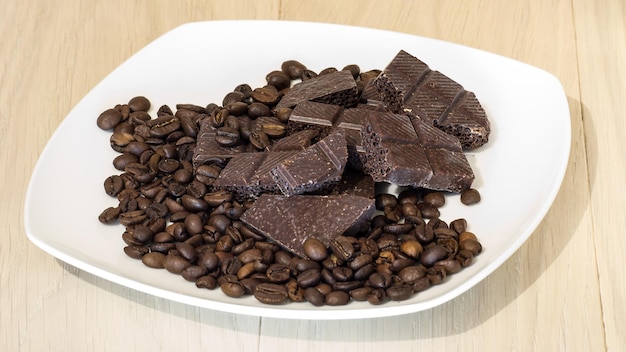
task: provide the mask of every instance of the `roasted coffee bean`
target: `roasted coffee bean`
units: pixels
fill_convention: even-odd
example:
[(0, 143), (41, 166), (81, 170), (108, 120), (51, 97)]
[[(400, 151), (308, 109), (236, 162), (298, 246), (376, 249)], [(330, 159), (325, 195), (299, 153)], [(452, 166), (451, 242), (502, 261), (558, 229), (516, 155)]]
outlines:
[(112, 176), (107, 177), (104, 182), (104, 185), (105, 193), (109, 195), (114, 197), (118, 195), (124, 188), (125, 186), (124, 181), (121, 176), (116, 175), (112, 175)]
[(202, 199), (196, 198), (186, 194), (181, 197), (181, 203), (184, 207), (186, 209), (191, 212), (208, 211), (209, 209), (209, 205)]
[(340, 259), (344, 261), (350, 259), (354, 255), (355, 251), (354, 247), (350, 240), (343, 236), (339, 236), (332, 240), (330, 247), (333, 253)]
[(309, 287), (304, 289), (304, 298), (309, 302), (315, 306), (323, 306), (325, 302), (325, 298), (323, 294), (315, 287)]
[(136, 246), (132, 245), (134, 246), (127, 246), (123, 249), (125, 253), (126, 254), (130, 257), (134, 259), (141, 259), (145, 254), (149, 253), (149, 251), (148, 247), (144, 246)]
[(107, 109), (98, 116), (97, 121), (97, 126), (103, 130), (111, 130), (115, 128), (122, 120), (122, 114), (118, 111), (114, 109)]
[(236, 273), (237, 278), (241, 280), (242, 279), (249, 277), (251, 275), (256, 272), (255, 263), (253, 262), (242, 264), (238, 271)]
[(302, 81), (306, 81), (306, 80), (314, 78), (318, 76), (318, 75), (315, 71), (307, 69), (305, 69), (302, 73), (301, 77), (300, 77)]
[(106, 209), (98, 216), (98, 219), (101, 223), (106, 224), (111, 224), (118, 220), (121, 210), (119, 207), (110, 207)]
[(435, 207), (429, 204), (425, 203), (418, 203), (418, 208), (423, 218), (428, 219), (435, 219), (439, 218), (440, 214), (440, 211)]
[(292, 60), (286, 60), (288, 61), (284, 61), (281, 65), (281, 70), (288, 75), (291, 80), (299, 79), (301, 78), (303, 73), (306, 69), (306, 66), (299, 62), (300, 61)]
[(128, 103), (128, 107), (129, 107), (131, 111), (140, 111), (147, 112), (150, 108), (151, 104), (150, 102), (146, 97), (142, 96), (137, 96), (132, 98), (131, 98)]
[(480, 193), (475, 189), (471, 188), (461, 192), (461, 194), (460, 199), (462, 204), (467, 205), (472, 205), (480, 202), (481, 198), (481, 197)]
[[(164, 115), (153, 120), (149, 121), (146, 123), (150, 128), (149, 132), (151, 137), (162, 138), (167, 136), (167, 135), (180, 129), (181, 125), (179, 119), (173, 116)], [(152, 122), (152, 123), (148, 124), (148, 122)]]
[(351, 72), (351, 73), (356, 80), (359, 76), (360, 72), (360, 67), (356, 64), (348, 64), (350, 65), (346, 65), (342, 70), (343, 71), (347, 71)]
[(332, 269), (332, 274), (335, 280), (340, 281), (348, 281), (352, 279), (353, 277), (353, 270), (348, 267), (336, 267)]
[(377, 288), (384, 288), (390, 287), (393, 281), (392, 276), (388, 274), (384, 274), (376, 272), (377, 273), (373, 273), (369, 278), (369, 281), (371, 286)]
[(277, 250), (274, 255), (274, 259), (275, 263), (280, 264), (287, 266), (291, 263), (292, 255), (287, 252), (283, 250)]
[(303, 244), (303, 251), (305, 255), (315, 261), (321, 261), (325, 260), (328, 256), (328, 251), (325, 245), (319, 239), (312, 237), (308, 237)]
[(289, 264), (289, 266), (293, 273), (296, 274), (303, 272), (310, 269), (315, 269), (320, 270), (321, 266), (318, 262), (308, 259), (297, 257), (293, 257)]
[(357, 280), (365, 280), (371, 276), (375, 271), (376, 273), (376, 265), (372, 263), (370, 263), (363, 266), (354, 272), (354, 278)]
[(287, 288), (288, 299), (293, 302), (303, 302), (305, 301), (304, 294), (304, 288), (300, 287), (296, 281), (292, 280), (285, 284), (286, 290)]
[(356, 301), (365, 301), (369, 298), (368, 297), (374, 288), (368, 286), (364, 287), (360, 287), (349, 291), (349, 294), (352, 299)]
[(453, 274), (460, 272), (462, 268), (460, 263), (453, 257), (445, 259), (439, 261), (435, 263), (435, 266), (439, 266), (445, 268), (446, 272), (448, 275)]
[(264, 123), (261, 125), (261, 129), (268, 137), (275, 138), (280, 138), (284, 136), (287, 132), (287, 126), (281, 123)]
[(270, 283), (259, 283), (254, 290), (254, 297), (261, 302), (266, 304), (270, 304), (274, 305), (286, 303), (288, 300), (288, 295), (286, 287), (282, 285)]
[(146, 253), (146, 254), (141, 257), (142, 263), (151, 268), (164, 268), (164, 260), (166, 256), (162, 253), (153, 251), (153, 252)]
[(277, 263), (270, 265), (266, 272), (268, 279), (272, 282), (276, 283), (285, 282), (289, 280), (291, 276), (290, 270), (288, 266), (289, 265)]
[(245, 288), (240, 282), (236, 281), (234, 282), (230, 281), (226, 281), (220, 285), (220, 288), (223, 293), (230, 297), (237, 298), (242, 296), (246, 293), (246, 289)]
[(353, 270), (357, 270), (368, 264), (373, 262), (373, 258), (372, 255), (368, 254), (360, 254), (356, 256), (349, 262), (348, 263), (348, 267)]
[(139, 162), (139, 160), (137, 156), (133, 154), (125, 152), (124, 153), (116, 157), (113, 161), (113, 165), (117, 170), (124, 171), (126, 165), (130, 163), (135, 163)]
[(220, 260), (217, 254), (213, 252), (206, 252), (198, 259), (197, 264), (206, 268), (207, 270), (212, 271), (218, 267), (220, 263)]
[(414, 259), (402, 258), (398, 258), (393, 261), (390, 264), (389, 268), (393, 273), (397, 273), (403, 269), (409, 266), (411, 266), (415, 264), (415, 260)]
[(248, 109), (247, 112), (248, 116), (252, 119), (255, 119), (262, 116), (271, 116), (271, 111), (269, 107), (265, 104), (258, 102), (252, 102), (252, 103), (248, 105)]
[(420, 257), (420, 263), (426, 267), (430, 267), (438, 261), (444, 259), (448, 255), (448, 251), (444, 247), (439, 245), (434, 245), (436, 246), (429, 247), (424, 250)]
[(180, 275), (186, 268), (192, 265), (188, 260), (181, 256), (168, 254), (163, 260), (163, 267), (168, 271), (174, 274)]
[(458, 238), (459, 242), (462, 242), (469, 239), (476, 241), (478, 241), (478, 240), (475, 234), (471, 232), (466, 231), (462, 231), (464, 232), (460, 233)]
[(319, 269), (311, 269), (304, 271), (297, 276), (297, 282), (300, 287), (305, 288), (316, 286), (320, 282), (321, 278), (321, 273)]
[(412, 230), (413, 228), (413, 224), (409, 223), (395, 223), (391, 224), (388, 224), (383, 227), (383, 231), (396, 235), (405, 234)]
[(141, 183), (148, 183), (153, 181), (156, 175), (156, 171), (152, 170), (147, 166), (143, 164), (137, 163), (128, 163), (125, 168), (125, 172), (133, 177), (137, 181)]
[(423, 248), (419, 241), (415, 240), (410, 240), (408, 241), (402, 242), (400, 245), (400, 251), (408, 256), (412, 258), (417, 259), (423, 251)]
[(279, 121), (283, 123), (287, 123), (292, 112), (292, 108), (282, 107), (280, 108), (276, 108), (274, 111), (274, 115)]
[(236, 275), (243, 265), (239, 260), (237, 257), (232, 257), (227, 259), (222, 262), (221, 267), (221, 272), (226, 275)]
[[(151, 219), (163, 219), (169, 215), (169, 211), (168, 209), (164, 204), (160, 203), (150, 203), (150, 205), (145, 209), (146, 213), (147, 216)], [(137, 199), (141, 201), (142, 198)]]
[(385, 207), (389, 207), (394, 208), (397, 206), (397, 198), (393, 194), (385, 193), (380, 193), (375, 196), (375, 205), (376, 209), (380, 210), (384, 210)]
[(378, 305), (384, 303), (386, 300), (386, 292), (384, 288), (374, 288), (370, 293), (367, 298), (367, 300), (370, 304), (374, 305)]
[(195, 250), (198, 254), (200, 248), (196, 248), (199, 247), (203, 244), (203, 238), (201, 234), (194, 234), (196, 235), (192, 235), (183, 242), (194, 247)]
[(186, 242), (180, 242), (176, 243), (176, 248), (181, 256), (191, 263), (195, 263), (198, 257), (194, 247), (188, 243)]
[(456, 239), (452, 238), (438, 238), (436, 242), (438, 246), (440, 246), (446, 249), (447, 253), (450, 255), (455, 255), (457, 254), (460, 247), (458, 242)]
[(413, 284), (421, 278), (426, 276), (427, 268), (421, 265), (410, 266), (406, 267), (399, 272), (398, 276), (404, 283), (409, 284)]
[(238, 101), (240, 102), (235, 102), (227, 105), (225, 106), (228, 111), (229, 111), (231, 117), (232, 116), (241, 116), (247, 113), (248, 109), (248, 104), (242, 101)]
[(195, 282), (201, 277), (207, 274), (208, 272), (209, 271), (205, 268), (197, 265), (193, 265), (186, 268), (181, 272), (181, 276), (186, 280), (191, 282)]
[(227, 147), (233, 146), (237, 145), (240, 141), (240, 135), (237, 129), (227, 126), (222, 126), (217, 129), (215, 138), (216, 142), (222, 146)]
[(276, 88), (270, 85), (254, 89), (251, 95), (253, 100), (258, 102), (263, 103), (269, 106), (276, 104), (280, 100), (281, 96)]
[(205, 288), (211, 290), (215, 289), (217, 286), (217, 281), (214, 277), (209, 275), (204, 275), (206, 276), (199, 277), (196, 281), (195, 283), (197, 288)]
[(442, 266), (436, 265), (432, 266), (434, 267), (429, 268), (426, 275), (431, 285), (434, 285), (442, 283), (446, 276), (447, 272), (446, 268)]
[(119, 223), (125, 226), (129, 226), (141, 223), (147, 219), (147, 216), (143, 210), (135, 210), (133, 211), (121, 212), (118, 218)]
[(390, 300), (395, 301), (400, 301), (409, 299), (413, 294), (413, 290), (412, 286), (408, 285), (395, 285), (388, 287), (385, 291), (386, 295)]
[(353, 280), (349, 281), (338, 281), (333, 283), (332, 286), (333, 290), (337, 291), (341, 291), (348, 292), (352, 290), (363, 286), (365, 282), (358, 280)]
[(261, 261), (262, 259), (262, 252), (260, 249), (256, 248), (251, 248), (244, 251), (238, 255), (239, 260), (244, 264), (250, 263), (256, 261)]
[(434, 207), (437, 208), (443, 207), (445, 204), (445, 198), (442, 192), (433, 191), (428, 193), (423, 196), (423, 199), (424, 203), (429, 204)]
[(148, 246), (152, 252), (158, 252), (163, 254), (167, 254), (170, 250), (172, 250), (176, 248), (175, 244), (171, 242), (165, 242), (161, 243), (153, 243)]
[(214, 128), (218, 128), (223, 126), (227, 116), (231, 114), (230, 113), (227, 109), (223, 108), (217, 108), (219, 109), (214, 109), (211, 113), (209, 119), (210, 123)]
[(400, 206), (400, 211), (403, 217), (408, 218), (421, 218), (422, 216), (416, 204), (412, 203), (402, 203)]
[(158, 166), (158, 170), (159, 170), (165, 173), (172, 173), (176, 171), (180, 167), (180, 163), (178, 160), (174, 159), (163, 159), (159, 162)]
[(191, 235), (198, 234), (202, 232), (203, 230), (203, 220), (198, 214), (192, 213), (185, 218), (184, 222), (185, 230)]
[(127, 231), (131, 233), (132, 237), (136, 240), (143, 243), (147, 243), (151, 241), (154, 234), (149, 228), (141, 224), (137, 224), (137, 225), (130, 227)]
[(240, 91), (233, 91), (228, 93), (224, 96), (224, 97), (222, 101), (222, 106), (226, 107), (227, 106), (234, 103), (239, 102), (243, 102), (246, 98), (246, 94)]
[(282, 71), (272, 71), (266, 75), (266, 81), (269, 85), (274, 86), (277, 90), (281, 90), (289, 87), (291, 82), (291, 76), (286, 73)]
[(474, 256), (478, 255), (482, 250), (482, 245), (478, 241), (471, 239), (466, 239), (461, 242), (460, 243), (460, 249), (463, 250), (467, 250), (471, 252)]
[(466, 267), (470, 265), (473, 261), (473, 254), (471, 251), (464, 249), (460, 249), (455, 258), (459, 262), (462, 267)]
[(467, 230), (467, 222), (465, 219), (461, 218), (455, 220), (450, 223), (450, 228), (454, 230), (457, 234), (461, 234)]
[(334, 67), (327, 67), (319, 72), (319, 75), (323, 75), (331, 73), (334, 73), (338, 71), (338, 69)]
[(324, 303), (331, 306), (336, 306), (345, 305), (350, 302), (350, 297), (348, 293), (343, 291), (333, 291), (331, 292), (325, 296), (325, 300)]
[(250, 133), (249, 140), (250, 144), (256, 148), (260, 150), (263, 150), (269, 147), (271, 143), (266, 133), (262, 131), (255, 131)]

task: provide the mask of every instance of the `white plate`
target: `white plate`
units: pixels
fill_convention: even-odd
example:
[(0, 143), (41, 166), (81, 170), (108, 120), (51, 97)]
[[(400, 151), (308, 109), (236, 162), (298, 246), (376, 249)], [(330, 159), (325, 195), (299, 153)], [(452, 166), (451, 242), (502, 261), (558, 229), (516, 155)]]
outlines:
[[(517, 250), (542, 220), (558, 192), (568, 161), (570, 142), (570, 119), (566, 96), (558, 80), (544, 71), (510, 59), (451, 43), (393, 32), (327, 24), (263, 21), (225, 21), (186, 24), (167, 33), (134, 55), (99, 83), (70, 113), (60, 125), (42, 153), (31, 178), (25, 206), (25, 224), (28, 237), (40, 248), (61, 260), (100, 277), (146, 293), (195, 306), (249, 315), (304, 319), (346, 319), (398, 315), (428, 309), (455, 298), (489, 275)], [(492, 121), (493, 130), (489, 144), (467, 155), (477, 175), (475, 186), (482, 194), (482, 203), (469, 207), (461, 205), (458, 197), (449, 197), (441, 218), (448, 221), (464, 216), (485, 248), (470, 267), (406, 301), (373, 306), (359, 301), (340, 307), (314, 307), (306, 302), (277, 306), (262, 305), (253, 298), (230, 299), (217, 290), (200, 290), (179, 276), (146, 267), (139, 261), (128, 258), (122, 251), (122, 225), (104, 226), (96, 218), (107, 206), (116, 206), (116, 201), (105, 194), (102, 185), (107, 176), (118, 173), (110, 163), (117, 154), (108, 147), (110, 133), (97, 129), (96, 118), (104, 110), (137, 95), (147, 96), (155, 107), (165, 104), (190, 103), (205, 105), (210, 102), (221, 103), (223, 96), (240, 83), (248, 83), (253, 87), (263, 85), (265, 74), (280, 67), (284, 60), (297, 59), (315, 71), (331, 66), (340, 67), (355, 63), (365, 70), (384, 67), (400, 49), (406, 50), (476, 93)]]

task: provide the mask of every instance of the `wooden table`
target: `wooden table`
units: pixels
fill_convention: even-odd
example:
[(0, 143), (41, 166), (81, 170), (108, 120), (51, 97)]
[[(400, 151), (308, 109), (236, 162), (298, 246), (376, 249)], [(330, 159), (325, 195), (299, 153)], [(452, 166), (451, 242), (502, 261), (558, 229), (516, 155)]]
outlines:
[[(623, 141), (626, 119), (626, 6), (623, 0), (580, 0), (528, 1), (519, 0), (429, 1), (318, 0), (158, 1), (3, 0), (0, 21), (0, 275), (0, 351), (143, 351), (202, 350), (223, 351), (375, 351), (428, 350), (451, 351), (626, 351), (625, 222), (626, 196), (626, 145)], [(526, 243), (494, 273), (457, 299), (423, 312), (396, 317), (350, 321), (281, 320), (224, 313), (167, 301), (120, 286), (62, 263), (33, 245), (26, 237), (23, 224), (24, 197), (30, 174), (48, 138), (74, 105), (108, 73), (155, 38), (181, 24), (192, 21), (221, 19), (265, 19), (298, 20), (347, 24), (404, 32), (463, 44), (517, 59), (548, 71), (560, 79), (568, 97), (572, 126), (572, 143), (569, 164), (563, 185), (547, 216)]]

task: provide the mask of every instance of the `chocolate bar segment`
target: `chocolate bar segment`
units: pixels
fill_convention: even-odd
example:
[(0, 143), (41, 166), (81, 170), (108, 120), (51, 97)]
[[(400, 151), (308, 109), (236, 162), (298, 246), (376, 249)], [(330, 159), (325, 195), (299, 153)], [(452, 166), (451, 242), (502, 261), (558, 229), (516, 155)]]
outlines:
[(343, 110), (340, 106), (321, 103), (310, 101), (306, 101), (296, 105), (291, 114), (288, 121), (288, 129), (289, 133), (292, 133), (306, 129), (310, 129), (318, 131), (321, 139), (329, 134), (337, 118)]
[(264, 194), (257, 199), (251, 208), (246, 211), (240, 219), (244, 223), (265, 237), (277, 243), (287, 250), (301, 257), (306, 258), (302, 247), (305, 240), (312, 237), (317, 238), (328, 246), (331, 240), (340, 235), (355, 235), (370, 220), (375, 208), (373, 199), (352, 195), (305, 195), (285, 196)]
[(327, 190), (339, 181), (347, 163), (348, 155), (344, 130), (337, 130), (330, 135), (302, 151), (284, 160), (271, 170), (271, 174), (284, 195), (290, 195)]
[(362, 143), (361, 131), (366, 121), (370, 111), (366, 109), (353, 108), (344, 110), (342, 114), (337, 119), (334, 126), (345, 131), (348, 150), (348, 160), (347, 165), (351, 168), (359, 171), (363, 169), (364, 157), (365, 150), (364, 149)]
[(474, 179), (474, 174), (463, 152), (459, 141), (423, 121), (403, 115), (384, 112), (372, 111), (362, 132), (363, 143), (366, 151), (364, 169), (376, 182), (388, 182), (403, 186), (423, 187), (430, 189), (459, 192), (469, 188)]
[(427, 122), (458, 138), (464, 149), (474, 149), (488, 142), (490, 131), (490, 123), (483, 108), (474, 93), (465, 90), (461, 85), (445, 75), (437, 71), (432, 71), (425, 63), (404, 51), (400, 51), (376, 79), (374, 84), (378, 90), (384, 104), (391, 111), (397, 113), (406, 113), (413, 117), (418, 117)]
[(350, 72), (346, 70), (320, 75), (296, 84), (289, 90), (277, 104), (277, 108), (283, 107), (292, 108), (298, 104), (307, 101), (312, 101), (340, 106), (346, 108), (353, 107), (358, 101), (358, 91), (355, 79)]
[(213, 184), (213, 188), (227, 190), (233, 192), (238, 199), (249, 199), (254, 198), (263, 193), (278, 193), (279, 189), (270, 173), (273, 168), (288, 157), (298, 153), (298, 151), (283, 151), (279, 152), (261, 152), (241, 153), (231, 158), (218, 177)]
[(320, 131), (313, 129), (304, 129), (304, 130), (296, 132), (280, 139), (272, 146), (272, 151), (290, 151), (294, 150), (301, 151), (309, 147), (318, 136)]

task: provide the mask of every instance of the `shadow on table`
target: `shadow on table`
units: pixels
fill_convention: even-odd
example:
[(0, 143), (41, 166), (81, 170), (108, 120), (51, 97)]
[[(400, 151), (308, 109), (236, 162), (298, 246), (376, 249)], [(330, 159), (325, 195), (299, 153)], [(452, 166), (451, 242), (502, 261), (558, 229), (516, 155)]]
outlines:
[[(569, 163), (560, 191), (545, 218), (526, 243), (508, 260), (484, 280), (455, 299), (432, 309), (416, 313), (393, 317), (369, 319), (328, 321), (290, 320), (245, 316), (190, 306), (140, 293), (151, 298), (135, 299), (138, 303), (162, 312), (198, 322), (209, 327), (235, 330), (241, 333), (260, 334), (262, 339), (279, 340), (362, 342), (408, 341), (461, 334), (484, 323), (512, 303), (538, 279), (552, 264), (566, 246), (579, 225), (589, 201), (587, 192), (581, 191), (579, 187), (592, 187), (596, 170), (587, 170), (588, 165), (576, 164), (585, 159), (585, 141), (581, 115), (586, 119), (586, 134), (594, 133), (589, 113), (577, 99), (568, 98), (572, 120), (572, 144)], [(98, 278), (88, 273), (80, 272), (80, 278), (120, 296), (129, 297), (131, 289)], [(552, 218), (569, 220), (563, 223), (547, 225)], [(499, 323), (508, 324), (513, 322), (502, 321)]]

